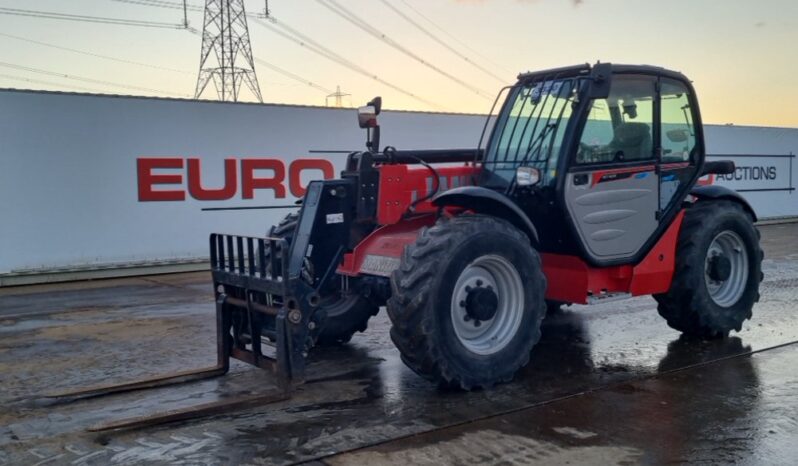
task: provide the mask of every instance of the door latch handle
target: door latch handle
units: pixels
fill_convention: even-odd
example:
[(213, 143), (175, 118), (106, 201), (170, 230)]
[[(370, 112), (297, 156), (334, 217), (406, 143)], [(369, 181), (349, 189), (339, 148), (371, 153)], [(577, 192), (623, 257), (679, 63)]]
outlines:
[(588, 183), (589, 178), (588, 174), (578, 174), (573, 177), (573, 182), (575, 186), (584, 185)]

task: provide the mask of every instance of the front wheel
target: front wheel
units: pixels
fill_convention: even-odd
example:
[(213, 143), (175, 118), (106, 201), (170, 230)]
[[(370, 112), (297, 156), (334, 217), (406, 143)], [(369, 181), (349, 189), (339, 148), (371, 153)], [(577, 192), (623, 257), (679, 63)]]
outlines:
[(531, 350), (540, 338), (540, 324), (546, 312), (544, 297), (546, 285), (539, 256), (523, 233), (503, 220), (483, 215), (465, 215), (452, 219), (441, 218), (433, 227), (422, 229), (415, 243), (406, 247), (400, 266), (391, 277), (392, 295), (386, 306), (392, 322), (391, 336), (405, 364), (421, 376), (444, 385), (466, 389), (487, 388), (498, 382), (507, 382), (528, 362)]
[(675, 272), (670, 290), (666, 294), (655, 295), (660, 313), (671, 327), (688, 335), (708, 338), (726, 336), (732, 330), (740, 331), (744, 321), (751, 318), (753, 306), (759, 299), (759, 285), (762, 278), (761, 265), (763, 254), (759, 244), (759, 232), (753, 224), (751, 216), (736, 202), (724, 200), (714, 201), (699, 201), (687, 210), (680, 232), (677, 248)]
[[(320, 307), (326, 314), (325, 322), (318, 335), (316, 343), (320, 345), (335, 345), (347, 343), (356, 332), (364, 332), (367, 328), (369, 319), (378, 313), (379, 307), (366, 297), (343, 287), (335, 289), (322, 296)], [(298, 222), (298, 214), (290, 213), (277, 225), (270, 228), (267, 236), (271, 237), (284, 238), (290, 243)], [(268, 245), (264, 253), (266, 258), (267, 270), (272, 262), (268, 259), (272, 253)], [(305, 267), (302, 275), (312, 282), (312, 271)]]

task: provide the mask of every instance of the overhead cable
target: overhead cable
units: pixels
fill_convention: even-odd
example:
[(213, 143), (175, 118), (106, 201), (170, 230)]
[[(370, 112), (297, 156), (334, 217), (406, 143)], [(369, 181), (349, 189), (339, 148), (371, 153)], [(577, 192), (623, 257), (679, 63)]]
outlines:
[(327, 59), (378, 82), (398, 92), (414, 99), (436, 109), (442, 109), (443, 107), (395, 84), (387, 81), (370, 71), (362, 67), (340, 55), (323, 45), (282, 22), (271, 16), (268, 22), (257, 19), (253, 19), (254, 22), (268, 29), (284, 38), (293, 42)]
[[(269, 68), (274, 71), (298, 82), (328, 94), (333, 92), (332, 90), (316, 83), (310, 80), (264, 60), (256, 56), (253, 56), (253, 60), (259, 64)], [(196, 31), (191, 31), (193, 34), (200, 35), (200, 33)]]
[(167, 71), (184, 74), (194, 74), (194, 73), (182, 70), (145, 63), (109, 56), (81, 50), (71, 48), (31, 39), (1, 32), (0, 31), (0, 36), (48, 47), (55, 49), (67, 51), (88, 56), (114, 61), (121, 63), (130, 64), (155, 69)]
[(489, 95), (486, 91), (474, 86), (444, 70), (423, 58), (406, 47), (403, 46), (392, 39), (381, 31), (375, 28), (348, 9), (344, 7), (334, 0), (318, 0), (316, 1), (337, 15), (376, 38), (441, 75), (482, 97), (486, 99), (490, 99)]
[[(260, 16), (247, 13), (248, 19), (268, 29), (286, 39), (327, 59), (378, 82), (402, 94), (412, 98), (434, 109), (445, 109), (445, 107), (423, 98), (410, 91), (383, 79), (377, 75), (349, 60), (297, 30), (278, 20), (272, 14), (267, 18), (268, 22), (262, 20)], [(146, 6), (179, 9), (183, 8), (182, 2), (172, 2), (164, 0), (111, 0), (119, 2)], [(295, 74), (260, 59), (255, 59), (261, 64), (268, 67), (281, 74), (320, 90), (324, 88), (327, 93), (334, 92)], [(198, 5), (187, 4), (187, 9), (193, 11), (203, 11), (202, 7)]]
[[(174, 2), (155, 0), (110, 0), (119, 3), (125, 3), (137, 5), (157, 7), (163, 8), (178, 9), (182, 10), (184, 6), (182, 2)], [(198, 5), (187, 4), (186, 9), (190, 11), (203, 11), (203, 7)]]
[(94, 23), (98, 23), (119, 25), (143, 27), (180, 29), (184, 26), (177, 24), (139, 20), (79, 15), (42, 11), (0, 7), (0, 14), (48, 19), (63, 20)]
[(431, 39), (451, 52), (461, 58), (469, 64), (502, 83), (506, 83), (507, 80), (497, 75), (488, 69), (482, 66), (458, 50), (453, 47), (426, 28), (393, 4), (388, 0), (380, 0), (384, 5), (406, 21), (415, 27), (420, 31)]
[(466, 43), (456, 37), (420, 11), (409, 2), (406, 0), (399, 0), (407, 7), (424, 20), (445, 35), (469, 51), (495, 67), (499, 68), (508, 73), (513, 73), (513, 71), (493, 61), (488, 57), (472, 48)]
[(277, 66), (271, 63), (265, 61), (257, 57), (253, 57), (255, 62), (266, 67), (271, 69), (285, 76), (307, 85), (310, 87), (329, 94), (330, 93), (335, 92), (330, 89), (324, 87), (291, 72)]
[(4, 62), (0, 62), (0, 67), (4, 67), (52, 76), (67, 79), (90, 83), (99, 84), (116, 87), (149, 92), (156, 94), (161, 94), (185, 97), (191, 97), (187, 95), (144, 87), (124, 84), (73, 75), (36, 68)]
[(13, 75), (4, 74), (0, 73), (0, 78), (22, 81), (37, 84), (42, 84), (50, 86), (61, 87), (65, 86), (72, 89), (80, 90), (89, 92), (94, 93), (102, 93), (106, 91), (80, 86), (74, 84), (68, 83), (58, 83), (50, 81), (45, 80), (41, 80), (19, 76)]

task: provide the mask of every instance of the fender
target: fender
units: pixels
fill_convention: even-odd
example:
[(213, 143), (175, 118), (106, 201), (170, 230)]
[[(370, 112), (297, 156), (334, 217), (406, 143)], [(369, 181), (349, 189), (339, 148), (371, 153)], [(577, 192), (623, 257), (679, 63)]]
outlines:
[(696, 186), (691, 189), (690, 194), (701, 200), (702, 199), (709, 199), (713, 200), (722, 199), (730, 200), (741, 204), (745, 210), (751, 214), (755, 223), (758, 219), (757, 216), (753, 209), (746, 199), (739, 193), (727, 187), (716, 185), (705, 185), (703, 186)]
[(513, 201), (503, 194), (487, 188), (475, 186), (464, 186), (446, 191), (432, 198), (432, 204), (438, 207), (452, 206), (465, 208), (476, 212), (495, 216), (508, 221), (525, 233), (534, 244), (539, 244), (539, 237), (535, 227), (529, 218)]

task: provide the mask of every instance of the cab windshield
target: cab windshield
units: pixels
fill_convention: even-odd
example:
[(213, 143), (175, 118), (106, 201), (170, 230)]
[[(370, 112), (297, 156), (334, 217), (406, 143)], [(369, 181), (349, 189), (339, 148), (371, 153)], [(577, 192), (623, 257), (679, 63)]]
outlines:
[(564, 133), (572, 113), (577, 91), (578, 78), (566, 78), (535, 81), (514, 87), (508, 97), (508, 102), (499, 116), (485, 154), (483, 172), (487, 178), (483, 181), (483, 185), (499, 187), (506, 186), (512, 181), (519, 166), (528, 166), (538, 168), (541, 173), (543, 183), (548, 185), (554, 178)]

